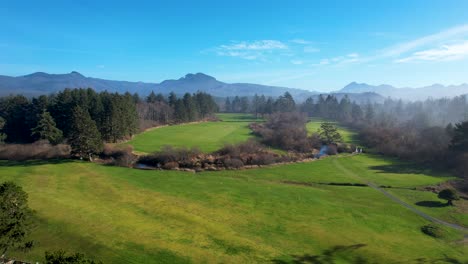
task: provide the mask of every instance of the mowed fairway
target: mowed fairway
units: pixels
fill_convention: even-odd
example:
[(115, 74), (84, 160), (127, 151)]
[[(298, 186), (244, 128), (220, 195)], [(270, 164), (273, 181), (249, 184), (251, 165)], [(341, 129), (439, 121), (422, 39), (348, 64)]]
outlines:
[(133, 146), (135, 151), (145, 153), (149, 153), (160, 150), (163, 146), (168, 145), (179, 147), (196, 147), (205, 152), (211, 152), (217, 150), (227, 143), (238, 143), (246, 140), (251, 136), (248, 124), (255, 121), (252, 115), (245, 114), (217, 114), (221, 121), (215, 122), (206, 122), (162, 127), (149, 130), (137, 135), (127, 143)]
[[(293, 260), (292, 256), (321, 255), (324, 251), (337, 246), (355, 246), (355, 250), (337, 251), (337, 258), (342, 258), (341, 263), (346, 263), (357, 256), (376, 263), (417, 263), (418, 258), (437, 259), (448, 257), (462, 261), (468, 261), (466, 245), (455, 241), (463, 238), (459, 232), (449, 230), (445, 239), (435, 239), (421, 233), (420, 229), (427, 221), (378, 192), (368, 187), (334, 186), (319, 184), (333, 182), (355, 182), (380, 179), (379, 183), (410, 187), (442, 182), (448, 178), (418, 172), (386, 171), (385, 166), (400, 165), (394, 161), (386, 160), (373, 156), (363, 156), (329, 158), (313, 162), (269, 167), (249, 170), (194, 173), (170, 171), (149, 171), (115, 167), (83, 162), (34, 163), (0, 162), (0, 181), (12, 180), (22, 186), (29, 195), (30, 205), (36, 211), (40, 221), (33, 238), (38, 242), (32, 252), (11, 252), (25, 260), (41, 261), (45, 250), (63, 249), (83, 253), (107, 263), (273, 263), (288, 263)], [(365, 172), (360, 179), (346, 173), (342, 168), (358, 173)], [(456, 214), (447, 207), (447, 213)], [(467, 224), (463, 218), (457, 220)]]

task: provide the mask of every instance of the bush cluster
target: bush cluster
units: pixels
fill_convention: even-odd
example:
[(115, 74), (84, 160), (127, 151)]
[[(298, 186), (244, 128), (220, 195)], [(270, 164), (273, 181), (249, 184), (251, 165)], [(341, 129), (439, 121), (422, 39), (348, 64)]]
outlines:
[(69, 158), (71, 150), (70, 146), (65, 144), (52, 145), (46, 141), (39, 141), (29, 144), (0, 144), (0, 159), (7, 160), (12, 160), (21, 161), (33, 159), (48, 159), (65, 158)]

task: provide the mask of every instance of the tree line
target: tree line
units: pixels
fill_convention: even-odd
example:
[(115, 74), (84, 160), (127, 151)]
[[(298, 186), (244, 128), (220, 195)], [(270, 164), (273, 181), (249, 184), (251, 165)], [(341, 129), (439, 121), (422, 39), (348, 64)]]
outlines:
[(20, 95), (9, 96), (0, 98), (0, 142), (25, 144), (40, 141), (46, 141), (54, 145), (67, 142), (71, 147), (72, 153), (80, 157), (90, 158), (92, 154), (102, 152), (103, 142), (117, 142), (129, 138), (140, 130), (142, 123), (151, 126), (162, 124), (180, 123), (200, 120), (213, 114), (218, 108), (212, 97), (205, 93), (186, 94), (179, 99), (173, 92), (167, 98), (161, 94), (157, 95), (153, 92), (143, 100), (138, 95), (127, 93), (123, 94), (104, 92), (97, 93), (92, 88), (86, 89), (67, 89), (48, 96), (44, 95), (30, 99)]

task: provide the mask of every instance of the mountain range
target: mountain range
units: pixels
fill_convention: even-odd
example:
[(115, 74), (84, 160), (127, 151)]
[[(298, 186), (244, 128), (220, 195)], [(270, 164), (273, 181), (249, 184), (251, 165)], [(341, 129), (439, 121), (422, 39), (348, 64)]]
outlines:
[(385, 97), (389, 97), (397, 99), (410, 100), (412, 101), (417, 100), (424, 100), (430, 98), (441, 98), (448, 97), (448, 98), (464, 94), (468, 94), (468, 84), (452, 85), (446, 86), (439, 84), (435, 84), (428, 86), (417, 88), (397, 88), (390, 85), (385, 84), (376, 86), (364, 83), (360, 83), (352, 82), (340, 90), (339, 89), (339, 93), (356, 93), (373, 92), (381, 95)]
[[(52, 74), (41, 72), (16, 77), (0, 75), (0, 96), (12, 94), (22, 94), (28, 96), (34, 96), (53, 93), (68, 88), (86, 88), (90, 87), (97, 91), (124, 92), (138, 93), (143, 96), (151, 92), (167, 94), (171, 92), (181, 95), (187, 92), (192, 93), (199, 91), (204, 91), (216, 97), (251, 96), (256, 94), (276, 97), (288, 92), (300, 102), (311, 96), (317, 98), (319, 94), (328, 94), (301, 89), (245, 83), (227, 83), (220, 81), (213, 77), (202, 73), (188, 74), (176, 80), (166, 80), (158, 83), (135, 82), (108, 80), (84, 76), (76, 71), (65, 74)], [(387, 97), (406, 100), (423, 100), (430, 97), (434, 98), (451, 97), (468, 93), (468, 84), (445, 86), (439, 84), (418, 88), (396, 88), (390, 85), (380, 85), (376, 86), (363, 83), (352, 82), (340, 90), (332, 93), (340, 98), (347, 94), (353, 101), (364, 102), (368, 101), (375, 102), (383, 101)]]
[(287, 92), (291, 93), (294, 97), (307, 97), (317, 93), (309, 91), (298, 89), (246, 83), (234, 83), (230, 84), (219, 81), (213, 77), (202, 73), (188, 74), (181, 78), (176, 80), (166, 80), (159, 83), (132, 82), (124, 81), (107, 80), (98, 78), (86, 77), (77, 72), (73, 72), (66, 74), (51, 74), (40, 72), (17, 77), (5, 76), (0, 76), (0, 95), (16, 94), (19, 93), (30, 96), (53, 93), (68, 88), (86, 88), (90, 87), (97, 91), (126, 92), (137, 92), (141, 95), (146, 95), (151, 92), (167, 94), (174, 91), (176, 94), (193, 93), (199, 91), (203, 91), (217, 97), (237, 96), (252, 96), (256, 94), (262, 94), (275, 97), (283, 94)]

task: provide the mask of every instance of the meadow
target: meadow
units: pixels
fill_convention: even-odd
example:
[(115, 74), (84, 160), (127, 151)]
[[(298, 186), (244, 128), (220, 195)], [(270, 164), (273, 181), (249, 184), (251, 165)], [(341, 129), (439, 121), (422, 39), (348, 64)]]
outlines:
[[(9, 252), (20, 259), (33, 262), (42, 260), (44, 251), (63, 249), (72, 252), (80, 252), (105, 263), (299, 263), (294, 261), (332, 256), (338, 263), (421, 263), (422, 259), (468, 261), (467, 244), (458, 242), (464, 238), (461, 232), (444, 227), (446, 237), (438, 239), (423, 234), (419, 229), (429, 222), (381, 193), (367, 186), (344, 186), (328, 184), (366, 183), (370, 181), (380, 185), (392, 186), (388, 191), (428, 214), (461, 225), (468, 226), (466, 211), (460, 211), (459, 207), (432, 207), (416, 205), (423, 200), (443, 203), (435, 194), (414, 189), (423, 186), (438, 184), (454, 178), (449, 175), (439, 174), (396, 160), (373, 155), (360, 154), (330, 157), (310, 162), (271, 166), (254, 169), (195, 173), (174, 171), (140, 170), (76, 161), (40, 161), (16, 162), (0, 161), (0, 181), (15, 181), (29, 194), (29, 205), (37, 212), (38, 224), (31, 237), (37, 242), (31, 252)], [(222, 122), (213, 122), (217, 127), (233, 123), (236, 128), (231, 132), (236, 140), (245, 140), (249, 135), (242, 127), (250, 122), (245, 116), (226, 115)], [(161, 128), (153, 130), (180, 129), (189, 134), (196, 132), (200, 125), (209, 127), (212, 122)], [(197, 137), (179, 138), (196, 145)], [(208, 148), (214, 149), (220, 145), (219, 139)], [(200, 140), (206, 144), (207, 136)]]
[(140, 134), (134, 136), (134, 138), (126, 143), (133, 146), (136, 152), (145, 153), (149, 153), (160, 150), (164, 146), (169, 145), (177, 147), (187, 147), (189, 148), (196, 147), (204, 152), (210, 152), (218, 150), (225, 144), (239, 143), (246, 140), (252, 136), (248, 127), (248, 124), (256, 120), (252, 115), (242, 114), (218, 114), (217, 117), (221, 120), (217, 122), (205, 122), (168, 126), (161, 127), (148, 130)]

